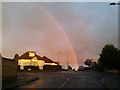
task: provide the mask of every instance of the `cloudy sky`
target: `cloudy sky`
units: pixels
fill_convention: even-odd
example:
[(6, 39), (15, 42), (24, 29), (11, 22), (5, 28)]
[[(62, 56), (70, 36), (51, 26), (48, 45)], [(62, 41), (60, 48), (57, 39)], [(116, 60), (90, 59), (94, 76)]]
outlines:
[(2, 6), (2, 25), (3, 23), (2, 29), (3, 27), (2, 36), (2, 55), (6, 57), (13, 58), (16, 53), (20, 55), (27, 51), (35, 51), (38, 55), (43, 56), (47, 56), (52, 59), (56, 61), (60, 61), (61, 64), (66, 64), (67, 59), (72, 66), (74, 66), (84, 62), (84, 60), (88, 58), (92, 59), (96, 61), (99, 57), (102, 47), (108, 43), (111, 43), (115, 45), (115, 47), (118, 47), (118, 7), (116, 6), (110, 6), (109, 3), (101, 2), (102, 3), (94, 2), (65, 2), (62, 3), (48, 2), (41, 3), (43, 2), (35, 3), (36, 2), (29, 3), (31, 2), (17, 3), (6, 3), (4, 2)]

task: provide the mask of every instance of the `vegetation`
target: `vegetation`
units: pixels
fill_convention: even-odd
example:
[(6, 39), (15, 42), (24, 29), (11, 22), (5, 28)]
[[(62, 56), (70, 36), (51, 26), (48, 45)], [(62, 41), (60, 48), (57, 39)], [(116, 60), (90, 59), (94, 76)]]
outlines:
[(119, 70), (120, 70), (120, 50), (118, 50), (118, 49), (113, 46), (115, 45), (109, 44), (108, 44), (104, 46), (100, 55), (100, 57), (98, 61), (98, 63), (96, 67), (99, 71), (104, 71), (105, 69), (110, 70), (114, 69)]
[(87, 71), (88, 69), (95, 70), (96, 64), (95, 60), (94, 62), (93, 59), (86, 59), (84, 63), (85, 65), (90, 66), (88, 67), (90, 68), (86, 67)]
[(86, 59), (84, 63), (84, 64), (89, 66), (89, 68), (92, 64), (92, 59)]

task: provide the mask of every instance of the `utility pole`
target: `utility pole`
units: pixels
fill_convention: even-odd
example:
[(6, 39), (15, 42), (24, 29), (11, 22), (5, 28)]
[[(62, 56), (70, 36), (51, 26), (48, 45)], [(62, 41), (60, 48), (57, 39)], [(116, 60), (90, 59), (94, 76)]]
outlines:
[(67, 58), (67, 70), (69, 70), (68, 58), (68, 55)]

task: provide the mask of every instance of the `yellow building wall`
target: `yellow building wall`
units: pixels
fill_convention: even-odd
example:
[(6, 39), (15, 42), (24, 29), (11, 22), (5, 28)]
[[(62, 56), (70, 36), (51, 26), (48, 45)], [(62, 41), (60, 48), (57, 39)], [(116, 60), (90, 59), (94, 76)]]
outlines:
[(34, 57), (35, 55), (35, 53), (33, 52), (29, 52), (29, 57)]
[(20, 70), (24, 70), (24, 66), (38, 66), (40, 70), (42, 70), (44, 65), (59, 65), (55, 63), (46, 63), (42, 60), (37, 60), (36, 56), (35, 58), (34, 56), (33, 59), (19, 59), (18, 61), (18, 65), (20, 65)]
[(53, 63), (45, 63), (45, 65), (57, 65), (59, 64)]
[(35, 58), (31, 59), (19, 59), (18, 61), (18, 65), (20, 65), (20, 70), (24, 70), (24, 66), (38, 66), (40, 68), (38, 69), (43, 69), (44, 64), (45, 64), (43, 60), (38, 60)]
[(26, 66), (30, 65), (30, 62), (32, 62), (28, 59), (19, 59), (18, 61), (18, 65), (21, 65)]

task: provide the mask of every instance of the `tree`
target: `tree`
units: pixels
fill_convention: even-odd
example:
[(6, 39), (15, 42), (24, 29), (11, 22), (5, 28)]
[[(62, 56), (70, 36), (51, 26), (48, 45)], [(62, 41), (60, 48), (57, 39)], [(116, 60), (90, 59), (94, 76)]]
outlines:
[(120, 55), (120, 51), (116, 48), (115, 49), (114, 45), (110, 44), (107, 44), (107, 46), (106, 44), (102, 50), (102, 54), (101, 52), (100, 57), (98, 61), (99, 61), (98, 65), (99, 64), (101, 63), (102, 67), (103, 69), (103, 67), (109, 70), (112, 69), (119, 69), (120, 67), (120, 58), (119, 60)]
[(72, 68), (69, 64), (68, 66), (68, 69), (71, 70), (72, 70)]
[(93, 59), (85, 59), (87, 60), (83, 63), (89, 66), (91, 66), (92, 60)]
[(105, 68), (102, 63), (103, 62), (99, 62), (95, 67), (98, 71), (104, 71), (105, 69)]
[(120, 70), (120, 50), (118, 50), (117, 53), (117, 57), (115, 67), (115, 69)]
[[(94, 70), (96, 69), (96, 63), (97, 62), (93, 61), (93, 59), (86, 59), (84, 63), (85, 65), (89, 66), (89, 69)], [(88, 67), (87, 68), (88, 70)]]

